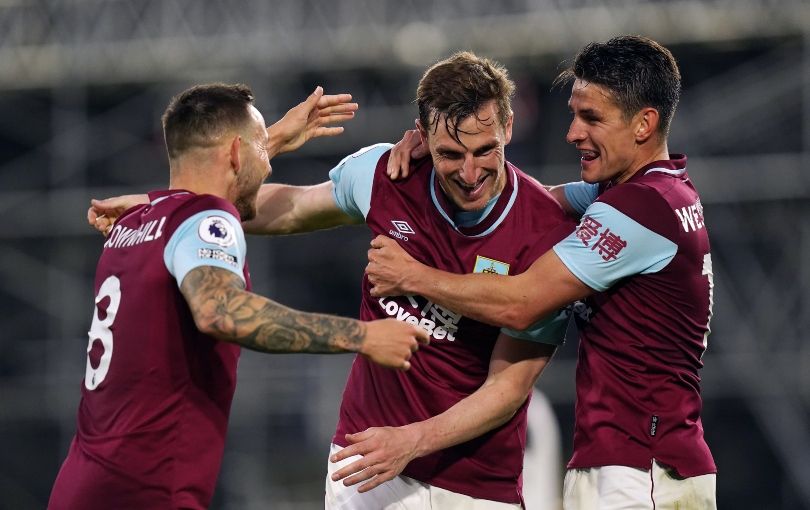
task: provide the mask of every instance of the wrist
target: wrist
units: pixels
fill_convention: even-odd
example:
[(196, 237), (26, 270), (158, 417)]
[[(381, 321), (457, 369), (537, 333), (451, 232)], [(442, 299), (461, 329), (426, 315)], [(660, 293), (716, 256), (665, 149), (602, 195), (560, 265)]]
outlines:
[(419, 458), (431, 454), (435, 450), (429, 442), (430, 435), (425, 432), (426, 422), (416, 422), (402, 426), (401, 429), (407, 433), (410, 442), (412, 446), (411, 450), (413, 454), (413, 458)]
[(283, 152), (282, 148), (284, 144), (284, 140), (278, 126), (278, 122), (275, 123), (267, 128), (268, 140), (266, 147), (267, 154), (269, 159), (272, 159), (279, 154)]
[(425, 283), (430, 280), (425, 275), (431, 271), (429, 267), (416, 261), (414, 261), (409, 271), (405, 272), (402, 282), (402, 289), (405, 294), (416, 295), (423, 295), (425, 291)]

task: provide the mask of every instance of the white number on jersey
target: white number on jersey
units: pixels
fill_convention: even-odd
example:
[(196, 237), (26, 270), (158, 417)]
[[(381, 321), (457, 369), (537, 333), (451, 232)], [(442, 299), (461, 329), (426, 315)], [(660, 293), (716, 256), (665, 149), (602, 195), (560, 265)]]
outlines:
[[(110, 276), (103, 282), (95, 299), (94, 317), (88, 334), (89, 338), (87, 350), (87, 356), (85, 380), (85, 387), (89, 390), (94, 390), (105, 378), (109, 368), (113, 350), (113, 335), (110, 328), (114, 322), (121, 298), (120, 281), (116, 276)], [(91, 351), (96, 341), (100, 341), (103, 347), (103, 352), (96, 368), (93, 368), (90, 357)], [(104, 319), (99, 318), (99, 303), (106, 298), (110, 298)]]
[(703, 339), (704, 353), (707, 348), (707, 343), (708, 337), (711, 331), (710, 328), (710, 321), (712, 316), (713, 304), (713, 290), (714, 286), (713, 277), (712, 262), (710, 253), (706, 253), (704, 256), (703, 261), (702, 275), (707, 275), (709, 286), (709, 307), (706, 328)]

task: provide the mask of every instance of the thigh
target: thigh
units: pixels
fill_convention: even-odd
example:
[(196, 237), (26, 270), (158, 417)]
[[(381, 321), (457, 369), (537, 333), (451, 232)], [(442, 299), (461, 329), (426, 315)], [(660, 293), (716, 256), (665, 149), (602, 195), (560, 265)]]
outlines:
[(678, 476), (676, 472), (667, 466), (655, 462), (653, 466), (653, 497), (657, 510), (674, 510), (686, 508), (701, 510), (716, 510), (716, 475), (712, 474), (683, 478)]
[(521, 510), (521, 504), (513, 504), (490, 500), (475, 498), (467, 495), (454, 492), (434, 486), (428, 486), (428, 490), (430, 495), (430, 508), (445, 510)]
[(649, 470), (620, 466), (603, 466), (589, 469), (569, 469), (566, 473), (564, 484), (564, 510), (653, 510), (653, 503), (651, 498), (652, 482)]
[[(335, 482), (331, 480), (331, 474), (362, 457), (354, 456), (337, 463), (327, 460), (328, 467), (327, 471), (325, 493), (325, 510), (417, 510), (428, 509), (428, 492), (427, 485), (406, 477), (399, 476), (365, 493), (360, 493), (356, 490), (361, 484), (345, 487), (341, 481)], [(332, 444), (330, 456), (339, 451), (342, 447)]]

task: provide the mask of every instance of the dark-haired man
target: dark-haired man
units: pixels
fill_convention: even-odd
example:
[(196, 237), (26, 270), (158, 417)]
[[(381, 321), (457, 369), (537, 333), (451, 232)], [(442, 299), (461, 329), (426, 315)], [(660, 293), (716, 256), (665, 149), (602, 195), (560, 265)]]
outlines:
[[(645, 37), (625, 36), (587, 45), (558, 79), (561, 83), (573, 82), (569, 104), (573, 117), (566, 139), (580, 152), (582, 182), (553, 189), (566, 210), (582, 217), (577, 229), (521, 274), (502, 278), (444, 273), (414, 260), (393, 240), (379, 235), (372, 243), (367, 271), (374, 296), (417, 294), (481, 321), (519, 329), (575, 300), (587, 298), (577, 317), (580, 333), (574, 451), (565, 480), (564, 503), (566, 510), (715, 508), (715, 465), (702, 433), (699, 368), (709, 332), (713, 287), (711, 258), (701, 202), (686, 172), (686, 156), (668, 153), (667, 136), (680, 93), (680, 72), (670, 51)], [(406, 137), (392, 164), (395, 175), (399, 164), (408, 159), (411, 145)]]
[[(240, 220), (255, 216), (257, 191), (271, 170), (269, 159), (275, 151), (292, 150), (331, 121), (344, 118), (346, 97), (323, 97), (321, 88), (289, 114), (295, 129), (279, 126), (268, 132), (248, 86), (215, 84), (196, 86), (174, 97), (162, 116), (170, 168), (170, 189), (149, 193), (149, 202), (124, 211), (110, 232), (100, 257), (95, 278), (95, 312), (89, 332), (88, 353), (76, 434), (54, 484), (48, 506), (51, 510), (136, 509), (208, 509), (222, 458), (230, 405), (234, 392), (240, 346), (264, 352), (361, 353), (384, 366), (407, 370), (412, 353), (427, 336), (422, 329), (393, 320), (367, 322), (296, 311), (250, 292), (245, 242)], [(271, 134), (280, 134), (279, 145), (268, 147)]]

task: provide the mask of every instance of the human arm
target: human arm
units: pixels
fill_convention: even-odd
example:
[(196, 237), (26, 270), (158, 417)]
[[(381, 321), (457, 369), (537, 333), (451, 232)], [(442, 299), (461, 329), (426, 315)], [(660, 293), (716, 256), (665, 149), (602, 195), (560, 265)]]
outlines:
[(488, 377), (480, 388), (442, 413), (426, 420), (399, 427), (373, 427), (359, 433), (346, 435), (351, 444), (331, 457), (331, 462), (337, 462), (355, 455), (363, 455), (359, 459), (334, 473), (333, 481), (344, 479), (345, 486), (367, 481), (357, 490), (365, 492), (399, 475), (411, 460), (468, 441), (502, 425), (510, 419), (525, 401), (534, 383), (548, 363), (556, 347), (552, 345), (514, 339), (502, 333), (495, 345), (490, 362)]
[[(363, 219), (346, 213), (337, 205), (333, 196), (334, 184), (330, 181), (310, 186), (296, 186), (272, 183), (262, 185), (257, 195), (257, 213), (254, 219), (242, 223), (246, 233), (260, 235), (279, 235), (313, 231), (343, 225), (362, 223)], [(87, 214), (88, 223), (98, 231), (107, 234), (117, 218), (128, 208), (148, 202), (148, 197), (145, 193), (113, 197), (101, 200), (92, 199)]]
[(197, 327), (202, 332), (224, 341), (232, 342), (253, 350), (271, 353), (288, 353), (297, 352), (322, 353), (357, 352), (384, 366), (406, 370), (410, 368), (410, 356), (418, 349), (419, 343), (428, 343), (427, 333), (420, 328), (392, 319), (380, 320), (366, 323), (351, 319), (321, 314), (309, 313), (294, 310), (266, 298), (245, 290), (243, 280), (234, 272), (217, 267), (203, 265), (190, 270), (183, 279), (180, 289), (188, 304)]
[(380, 158), (390, 148), (390, 144), (376, 144), (361, 149), (341, 160), (329, 173), (330, 180), (314, 186), (293, 186), (277, 184), (265, 184), (260, 189), (257, 201), (257, 214), (254, 219), (243, 224), (247, 233), (268, 235), (300, 233), (343, 225), (363, 223), (370, 208), (375, 169)]
[[(282, 153), (294, 151), (311, 139), (324, 136), (335, 136), (343, 133), (344, 127), (329, 125), (351, 120), (358, 107), (358, 103), (351, 103), (352, 96), (348, 94), (324, 95), (322, 87), (318, 86), (313, 93), (302, 102), (288, 111), (281, 119), (267, 128), (268, 137), (267, 150), (270, 158)], [(92, 227), (106, 235), (118, 217), (128, 208), (148, 202), (148, 196), (144, 194), (134, 194), (108, 198), (101, 200), (92, 199), (87, 214), (88, 223)]]
[(306, 232), (344, 225), (362, 223), (363, 218), (349, 215), (338, 206), (334, 198), (334, 184), (330, 180), (313, 186), (295, 186), (279, 184), (263, 184), (259, 191), (257, 201), (257, 213), (255, 218), (242, 224), (246, 233), (261, 235), (274, 235)]
[(366, 268), (371, 286), (371, 295), (375, 297), (394, 295), (417, 294), (466, 316), (490, 324), (521, 330), (572, 302), (590, 295), (595, 292), (575, 276), (551, 249), (539, 258), (523, 273), (512, 276), (481, 274), (453, 274), (429, 267), (417, 261), (403, 250), (395, 240), (381, 235), (373, 239), (368, 254), (369, 263)]

